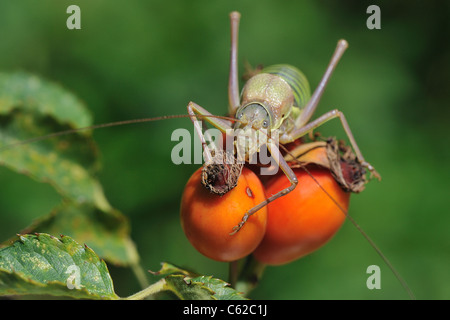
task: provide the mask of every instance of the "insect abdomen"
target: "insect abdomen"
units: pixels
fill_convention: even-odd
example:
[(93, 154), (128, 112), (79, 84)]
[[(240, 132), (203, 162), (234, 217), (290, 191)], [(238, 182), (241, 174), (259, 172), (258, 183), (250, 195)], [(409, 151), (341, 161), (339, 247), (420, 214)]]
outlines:
[(301, 71), (294, 67), (290, 65), (282, 64), (275, 65), (269, 66), (263, 69), (261, 73), (267, 73), (277, 75), (286, 81), (293, 90), (295, 107), (296, 106), (302, 109), (306, 104), (311, 96), (309, 83), (305, 76)]

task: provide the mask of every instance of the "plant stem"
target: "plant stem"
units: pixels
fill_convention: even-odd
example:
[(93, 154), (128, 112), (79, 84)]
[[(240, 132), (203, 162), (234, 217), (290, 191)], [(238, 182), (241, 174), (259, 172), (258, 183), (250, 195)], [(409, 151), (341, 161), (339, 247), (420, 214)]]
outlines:
[(243, 267), (240, 272), (234, 288), (238, 291), (243, 292), (247, 296), (251, 290), (253, 290), (258, 284), (262, 276), (266, 266), (265, 264), (259, 262), (251, 255), (247, 257), (247, 258)]
[(153, 284), (142, 290), (128, 297), (124, 298), (124, 300), (142, 300), (149, 296), (165, 290), (166, 290), (166, 282), (164, 278), (163, 278)]
[(139, 262), (138, 262), (131, 264), (131, 268), (141, 288), (143, 289), (149, 286), (150, 284), (147, 277), (146, 278), (146, 274)]
[(229, 264), (229, 282), (231, 287), (234, 288), (235, 288), (239, 273), (239, 261), (237, 260), (235, 261), (231, 261)]

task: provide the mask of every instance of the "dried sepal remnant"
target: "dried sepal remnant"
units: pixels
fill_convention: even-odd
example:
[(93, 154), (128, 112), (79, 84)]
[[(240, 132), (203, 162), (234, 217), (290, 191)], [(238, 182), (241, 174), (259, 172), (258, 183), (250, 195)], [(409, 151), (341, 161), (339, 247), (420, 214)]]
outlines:
[(330, 170), (336, 180), (345, 191), (349, 192), (358, 193), (363, 191), (367, 182), (366, 174), (366, 170), (358, 160), (350, 147), (345, 145), (342, 141), (338, 142), (333, 137), (327, 140), (327, 153), (330, 163)]
[[(346, 146), (343, 141), (337, 141), (333, 136), (325, 141), (316, 141), (308, 143), (302, 143), (287, 151), (284, 157), (287, 162), (289, 162), (291, 168), (298, 168), (309, 165), (317, 165), (329, 169), (336, 180), (344, 191), (358, 193), (363, 191), (368, 180), (366, 176), (366, 169), (358, 160), (350, 146)], [(239, 163), (232, 153), (221, 150), (212, 150), (212, 160), (204, 164), (202, 171), (202, 177), (201, 181), (204, 186), (213, 193), (222, 196), (235, 187), (243, 169), (243, 163)]]
[(225, 194), (236, 186), (243, 167), (243, 163), (238, 163), (234, 155), (223, 150), (214, 149), (211, 153), (213, 157), (211, 161), (204, 164), (202, 170), (201, 181), (204, 187), (205, 187), (213, 193), (221, 196)]
[(356, 156), (350, 147), (345, 145), (342, 141), (338, 141), (334, 138), (329, 138), (325, 141), (317, 141), (298, 145), (287, 153), (285, 157), (286, 161), (290, 162), (291, 168), (297, 168), (308, 165), (313, 164), (329, 169), (335, 179), (344, 191), (356, 193), (363, 191), (367, 182), (366, 174), (366, 170), (361, 163), (357, 160)]

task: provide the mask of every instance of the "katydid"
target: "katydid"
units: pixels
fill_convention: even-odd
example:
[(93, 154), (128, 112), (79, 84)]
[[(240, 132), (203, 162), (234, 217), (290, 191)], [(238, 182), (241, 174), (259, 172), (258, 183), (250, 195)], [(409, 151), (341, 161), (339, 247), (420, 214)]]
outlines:
[[(259, 131), (264, 130), (268, 132), (268, 138), (264, 143), (277, 164), (288, 178), (290, 182), (290, 186), (271, 196), (245, 213), (240, 223), (233, 228), (232, 235), (242, 228), (249, 217), (267, 204), (292, 191), (298, 183), (296, 176), (281, 154), (277, 142), (271, 138), (276, 130), (279, 135), (279, 144), (285, 144), (295, 141), (333, 118), (339, 118), (360, 163), (376, 177), (380, 177), (372, 165), (366, 162), (357, 144), (343, 113), (336, 109), (328, 112), (313, 121), (310, 120), (316, 109), (327, 84), (332, 74), (348, 45), (346, 40), (339, 40), (336, 49), (326, 70), (318, 86), (311, 97), (308, 81), (301, 71), (291, 65), (276, 65), (267, 67), (258, 74), (250, 78), (243, 87), (241, 97), (239, 96), (237, 59), (238, 43), (238, 32), (240, 16), (239, 12), (232, 12), (230, 16), (231, 24), (231, 49), (228, 91), (229, 105), (228, 112), (238, 120), (233, 126), (229, 121), (210, 117), (212, 114), (202, 107), (193, 102), (188, 103), (187, 110), (205, 149), (205, 161), (211, 161), (211, 156), (206, 145), (206, 141), (196, 117), (198, 115), (205, 116), (205, 120), (223, 132), (240, 129), (245, 131), (252, 130)], [(249, 141), (250, 147), (244, 150), (243, 157), (247, 160), (253, 156), (252, 152), (257, 152), (262, 146), (259, 141)]]

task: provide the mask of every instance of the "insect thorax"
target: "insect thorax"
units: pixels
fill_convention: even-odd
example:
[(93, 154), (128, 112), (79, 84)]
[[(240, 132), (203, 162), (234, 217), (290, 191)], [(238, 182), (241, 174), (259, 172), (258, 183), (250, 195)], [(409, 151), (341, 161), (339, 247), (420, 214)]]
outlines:
[(303, 109), (306, 104), (311, 96), (309, 83), (306, 77), (300, 70), (293, 66), (285, 64), (279, 64), (266, 67), (262, 71), (263, 73), (267, 73), (279, 76), (288, 83), (293, 92), (294, 98), (294, 106)]
[(294, 115), (298, 115), (300, 110), (305, 106), (310, 97), (310, 89), (308, 81), (301, 71), (294, 67), (289, 65), (274, 65), (265, 68), (258, 74), (249, 79), (242, 90), (242, 95), (241, 106), (255, 102), (263, 104), (270, 110), (272, 118), (270, 127), (273, 129), (278, 129), (286, 118)]

